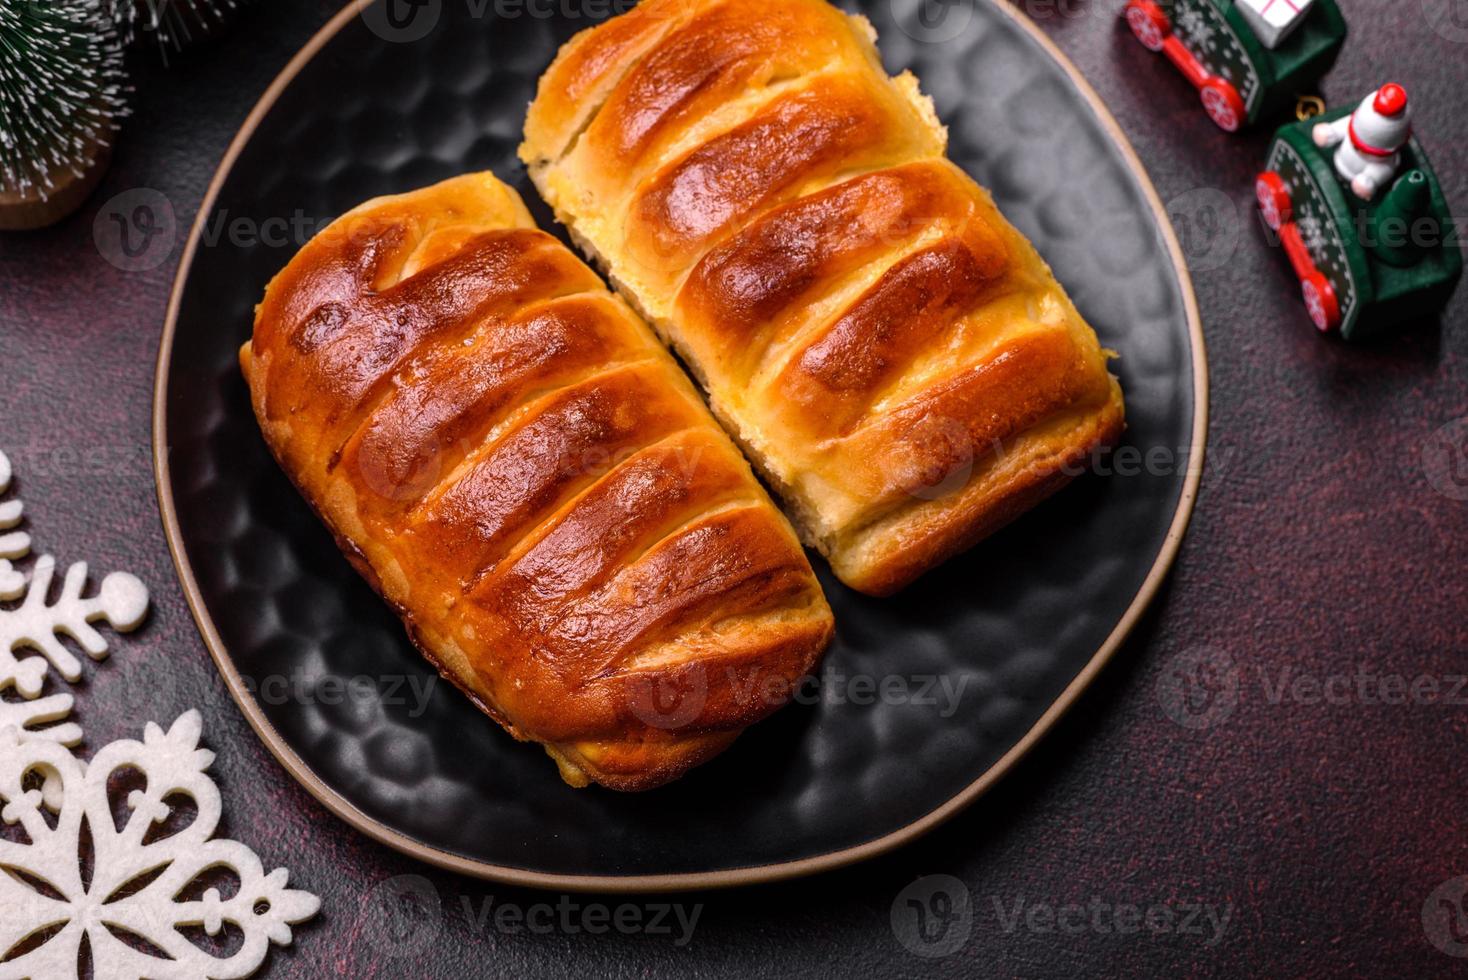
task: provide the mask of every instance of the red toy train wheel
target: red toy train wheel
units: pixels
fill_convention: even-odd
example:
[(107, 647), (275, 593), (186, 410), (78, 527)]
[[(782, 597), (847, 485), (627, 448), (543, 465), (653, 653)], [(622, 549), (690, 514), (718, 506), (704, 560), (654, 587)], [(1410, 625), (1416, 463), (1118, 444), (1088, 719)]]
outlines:
[(1270, 171), (1259, 175), (1256, 181), (1256, 194), (1259, 208), (1266, 223), (1271, 230), (1279, 231), (1283, 225), (1292, 220), (1292, 202), (1284, 181), (1277, 173)]
[(1245, 103), (1234, 86), (1222, 78), (1210, 78), (1201, 85), (1201, 97), (1205, 110), (1214, 123), (1221, 129), (1230, 133), (1238, 131), (1243, 123), (1246, 111)]
[(1332, 333), (1340, 327), (1341, 319), (1339, 307), (1334, 288), (1322, 273), (1314, 272), (1301, 281), (1302, 293), (1307, 310), (1313, 323), (1323, 333)]
[(1126, 19), (1129, 26), (1142, 45), (1153, 52), (1162, 51), (1166, 38), (1171, 34), (1172, 29), (1170, 21), (1165, 12), (1152, 0), (1130, 0), (1126, 12)]

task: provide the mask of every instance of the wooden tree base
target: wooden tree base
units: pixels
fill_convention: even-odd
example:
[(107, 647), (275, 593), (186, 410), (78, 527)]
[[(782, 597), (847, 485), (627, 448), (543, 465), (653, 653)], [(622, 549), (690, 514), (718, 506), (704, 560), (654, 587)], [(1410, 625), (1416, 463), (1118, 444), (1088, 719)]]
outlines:
[(94, 154), (91, 162), (79, 178), (68, 171), (54, 178), (55, 185), (44, 199), (36, 188), (24, 193), (0, 189), (0, 231), (32, 230), (52, 225), (76, 211), (96, 187), (105, 173), (110, 162), (110, 148), (101, 145)]

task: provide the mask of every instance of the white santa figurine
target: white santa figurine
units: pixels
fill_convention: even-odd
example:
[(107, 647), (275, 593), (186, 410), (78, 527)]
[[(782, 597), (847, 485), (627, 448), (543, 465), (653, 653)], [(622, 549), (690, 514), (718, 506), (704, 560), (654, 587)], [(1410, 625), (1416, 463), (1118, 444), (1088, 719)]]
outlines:
[(1334, 159), (1337, 172), (1359, 198), (1369, 201), (1395, 176), (1401, 164), (1401, 149), (1412, 136), (1411, 111), (1405, 89), (1397, 84), (1387, 84), (1365, 99), (1353, 113), (1332, 123), (1317, 125), (1313, 131), (1314, 142), (1322, 148), (1338, 146)]

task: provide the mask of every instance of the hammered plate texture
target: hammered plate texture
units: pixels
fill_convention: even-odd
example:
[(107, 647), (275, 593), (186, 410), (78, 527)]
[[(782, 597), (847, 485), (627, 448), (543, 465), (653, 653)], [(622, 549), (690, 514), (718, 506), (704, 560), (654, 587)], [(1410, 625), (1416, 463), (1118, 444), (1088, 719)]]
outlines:
[[(1087, 476), (999, 535), (893, 600), (875, 600), (850, 592), (815, 558), (839, 626), (816, 693), (747, 732), (727, 754), (668, 788), (638, 796), (567, 788), (539, 747), (514, 742), (444, 682), (435, 686), (422, 713), (405, 683), (395, 697), (319, 697), (351, 677), (432, 679), (395, 617), (356, 575), (273, 461), (259, 435), (235, 359), (265, 285), (313, 229), (367, 198), (409, 190), (468, 170), (491, 169), (520, 189), (545, 228), (560, 232), (514, 157), (526, 106), (558, 45), (589, 21), (561, 16), (495, 18), (495, 6), (445, 0), (422, 7), (439, 20), (420, 40), (390, 42), (354, 16), (285, 87), (224, 179), (182, 289), (170, 360), (160, 391), (179, 541), (224, 656), (251, 685), (285, 676), (305, 696), (258, 698), (265, 716), (292, 752), (333, 792), (383, 828), (480, 865), (482, 870), (613, 877), (704, 872), (780, 864), (861, 845), (910, 825), (968, 788), (1024, 737), (1095, 655), (1134, 600), (1158, 557), (1183, 495), (1184, 466), (1131, 475)], [(951, 156), (993, 191), (1001, 208), (1044, 254), (1117, 361), (1128, 405), (1128, 445), (1190, 453), (1197, 394), (1185, 293), (1139, 179), (1065, 71), (1022, 27), (982, 0), (956, 37), (931, 38), (921, 0), (850, 3), (873, 19), (889, 68), (915, 70), (951, 129)], [(937, 677), (962, 694), (950, 713), (943, 698), (866, 698), (850, 679), (893, 675), (916, 688)], [(257, 236), (230, 232), (241, 217), (261, 231)]]

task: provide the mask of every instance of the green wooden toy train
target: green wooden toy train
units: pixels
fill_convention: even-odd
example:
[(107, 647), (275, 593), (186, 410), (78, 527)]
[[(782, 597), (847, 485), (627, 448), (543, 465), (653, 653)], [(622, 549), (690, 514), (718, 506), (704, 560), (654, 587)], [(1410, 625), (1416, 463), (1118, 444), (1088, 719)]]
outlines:
[(1147, 49), (1164, 54), (1199, 91), (1206, 113), (1223, 131), (1234, 132), (1293, 103), (1332, 68), (1348, 34), (1345, 21), (1334, 0), (1129, 0), (1124, 10), (1128, 26)]
[(1275, 230), (1301, 284), (1306, 310), (1319, 330), (1357, 341), (1402, 322), (1441, 311), (1453, 292), (1463, 269), (1457, 230), (1436, 175), (1420, 143), (1412, 136), (1404, 89), (1388, 84), (1353, 109), (1343, 109), (1281, 128), (1273, 138), (1264, 172), (1256, 180), (1257, 198), (1265, 223)]

